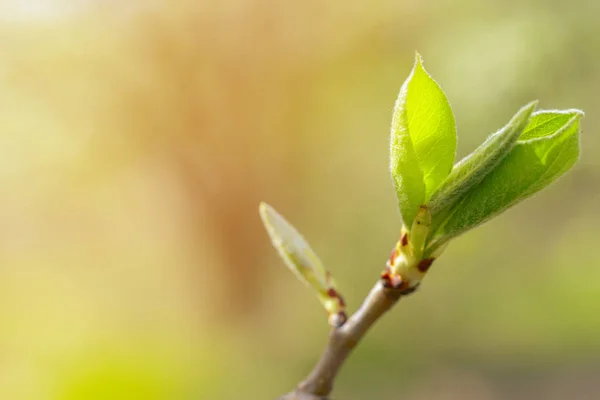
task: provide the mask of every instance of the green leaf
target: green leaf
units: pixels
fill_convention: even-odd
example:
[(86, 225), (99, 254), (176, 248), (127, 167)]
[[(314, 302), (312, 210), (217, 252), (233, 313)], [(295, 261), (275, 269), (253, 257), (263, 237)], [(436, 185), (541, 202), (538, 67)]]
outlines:
[(320, 259), (303, 237), (288, 221), (269, 205), (263, 202), (259, 206), (260, 216), (275, 248), (279, 253), (288, 267), (300, 281), (314, 290), (330, 317), (330, 323), (336, 326), (345, 322), (344, 305), (343, 301), (330, 274), (326, 271)]
[(390, 169), (395, 185), (401, 213), (405, 226), (410, 226), (419, 208), (438, 187), (451, 171), (455, 156), (456, 146), (456, 133), (454, 116), (444, 92), (423, 67), (420, 55), (417, 54), (413, 70), (402, 86), (394, 109), (392, 121), (390, 153)]
[(433, 232), (447, 214), (445, 211), (450, 210), (462, 197), (468, 191), (483, 180), (503, 159), (510, 151), (521, 135), (526, 127), (533, 111), (537, 104), (537, 100), (520, 109), (503, 128), (493, 134), (481, 145), (474, 151), (455, 165), (452, 171), (432, 197), (428, 205), (431, 213), (435, 216), (432, 228)]
[(583, 115), (582, 111), (573, 109), (571, 110), (543, 110), (536, 112), (519, 139), (521, 141), (547, 136), (559, 130), (575, 116), (582, 116)]
[(511, 151), (494, 170), (490, 173), (457, 204), (431, 244), (430, 249), (437, 247), (451, 238), (461, 234), (488, 220), (524, 199), (536, 193), (551, 184), (573, 166), (579, 157), (579, 142), (580, 120), (584, 113), (578, 110), (566, 111), (540, 111), (532, 116), (527, 127)]

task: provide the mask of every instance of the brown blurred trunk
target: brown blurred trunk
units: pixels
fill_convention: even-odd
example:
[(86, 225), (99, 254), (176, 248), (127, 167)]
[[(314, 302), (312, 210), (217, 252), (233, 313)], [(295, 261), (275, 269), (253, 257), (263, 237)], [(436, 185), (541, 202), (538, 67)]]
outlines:
[[(265, 248), (265, 238), (261, 233), (256, 210), (260, 191), (260, 185), (253, 185), (254, 179), (245, 175), (246, 181), (240, 185), (238, 180), (225, 176), (219, 176), (216, 166), (212, 178), (223, 182), (220, 186), (211, 188), (207, 186), (202, 175), (208, 172), (199, 170), (197, 165), (188, 159), (181, 158), (177, 160), (181, 179), (188, 206), (186, 213), (189, 217), (188, 222), (191, 232), (192, 243), (213, 243), (218, 247), (215, 252), (218, 258), (215, 265), (197, 265), (198, 272), (191, 274), (200, 280), (208, 269), (212, 275), (217, 274), (219, 288), (213, 293), (215, 300), (211, 307), (219, 316), (234, 318), (248, 313), (256, 304), (262, 283), (261, 279), (264, 273), (263, 264)], [(247, 191), (248, 185), (255, 187), (254, 191)], [(206, 239), (207, 232), (212, 236)]]
[[(217, 256), (216, 265), (197, 265), (198, 271), (191, 274), (195, 279), (204, 279), (208, 269), (218, 284), (211, 293), (211, 309), (222, 318), (234, 319), (248, 314), (257, 304), (263, 283), (265, 251), (269, 249), (256, 209), (260, 200), (272, 200), (291, 178), (281, 163), (287, 159), (286, 154), (294, 145), (295, 138), (288, 129), (295, 115), (290, 90), (293, 80), (292, 71), (277, 45), (268, 20), (262, 13), (268, 13), (267, 9), (248, 9), (253, 15), (235, 23), (235, 30), (229, 30), (231, 21), (208, 20), (201, 12), (175, 19), (177, 26), (168, 20), (159, 20), (147, 25), (147, 33), (142, 44), (155, 72), (160, 79), (162, 101), (173, 114), (164, 117), (161, 135), (181, 184), (187, 206), (185, 211), (193, 251), (203, 251), (201, 244), (209, 243)], [(202, 253), (194, 258), (202, 260)], [(267, 163), (269, 168), (260, 168)], [(247, 46), (253, 48), (249, 54)]]

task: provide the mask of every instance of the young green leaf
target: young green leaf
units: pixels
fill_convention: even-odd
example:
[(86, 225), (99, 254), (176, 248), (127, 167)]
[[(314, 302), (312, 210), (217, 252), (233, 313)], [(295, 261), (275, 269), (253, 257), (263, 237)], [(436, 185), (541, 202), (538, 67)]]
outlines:
[(583, 114), (580, 110), (570, 110), (566, 111), (542, 111), (534, 114), (525, 130), (511, 151), (494, 170), (489, 173), (478, 185), (471, 189), (455, 207), (429, 247), (433, 249), (450, 239), (465, 232), (497, 215), (518, 202), (534, 194), (551, 184), (575, 164), (579, 156), (579, 142), (580, 120)]
[(456, 147), (456, 133), (454, 116), (444, 92), (423, 67), (421, 57), (417, 54), (413, 70), (402, 86), (394, 109), (392, 121), (390, 155), (390, 167), (396, 190), (403, 221), (406, 226), (411, 226), (419, 207), (428, 199), (450, 172), (454, 162)]
[(523, 133), (519, 138), (519, 141), (523, 141), (540, 137), (548, 136), (562, 128), (566, 124), (575, 116), (584, 114), (579, 110), (541, 110), (535, 113)]
[(336, 327), (345, 322), (344, 303), (342, 297), (336, 289), (334, 281), (329, 273), (325, 270), (321, 261), (317, 255), (296, 229), (282, 216), (269, 205), (263, 202), (259, 206), (260, 215), (274, 246), (286, 264), (299, 280), (314, 290), (329, 316), (329, 322)]
[(435, 217), (432, 230), (447, 216), (444, 211), (449, 209), (456, 204), (467, 191), (481, 182), (486, 175), (495, 168), (510, 151), (519, 138), (526, 127), (531, 115), (537, 104), (535, 100), (519, 110), (504, 127), (492, 135), (474, 151), (455, 165), (451, 172), (434, 194), (428, 204), (430, 211)]

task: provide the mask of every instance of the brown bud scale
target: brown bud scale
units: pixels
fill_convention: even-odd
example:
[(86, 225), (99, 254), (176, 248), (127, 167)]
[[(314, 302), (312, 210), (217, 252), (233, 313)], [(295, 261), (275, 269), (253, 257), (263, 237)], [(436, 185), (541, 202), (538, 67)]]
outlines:
[(433, 258), (429, 258), (421, 260), (417, 267), (418, 270), (423, 273), (427, 272), (430, 267), (435, 259)]
[(407, 233), (403, 233), (400, 240), (402, 246), (407, 246), (408, 244), (408, 237)]

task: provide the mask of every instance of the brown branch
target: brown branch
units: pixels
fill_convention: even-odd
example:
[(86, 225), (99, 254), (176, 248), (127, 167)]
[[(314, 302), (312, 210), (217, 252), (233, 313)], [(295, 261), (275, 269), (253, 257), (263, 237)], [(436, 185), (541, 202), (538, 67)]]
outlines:
[(371, 291), (361, 306), (344, 325), (331, 331), (328, 345), (317, 364), (305, 380), (298, 385), (296, 391), (283, 396), (279, 400), (327, 400), (327, 396), (331, 393), (335, 377), (347, 357), (372, 325), (399, 300), (402, 295), (410, 293), (406, 289), (396, 288), (389, 288), (383, 285), (383, 281), (379, 281)]

